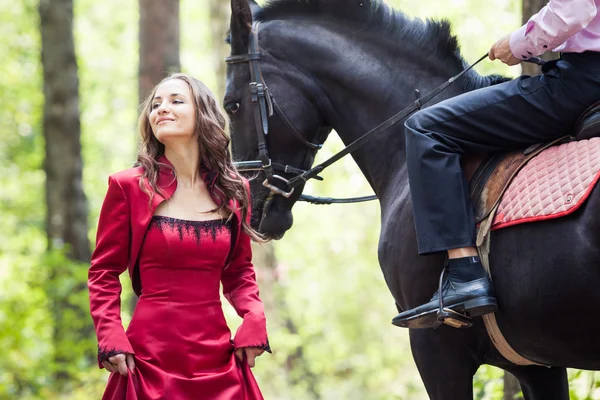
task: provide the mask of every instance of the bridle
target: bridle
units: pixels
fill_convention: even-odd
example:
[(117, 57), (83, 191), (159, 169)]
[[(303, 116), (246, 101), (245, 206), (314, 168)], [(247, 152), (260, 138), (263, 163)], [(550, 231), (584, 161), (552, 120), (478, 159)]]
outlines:
[[(275, 172), (282, 172), (296, 175), (296, 178), (307, 173), (308, 171), (288, 165), (273, 162), (269, 155), (266, 139), (269, 133), (269, 119), (276, 111), (278, 115), (291, 130), (296, 138), (310, 150), (315, 152), (321, 149), (323, 144), (315, 144), (305, 139), (291, 123), (279, 106), (270, 92), (262, 74), (260, 49), (258, 43), (258, 34), (260, 26), (260, 21), (254, 23), (250, 34), (247, 54), (230, 56), (225, 59), (227, 64), (249, 63), (251, 81), (249, 85), (258, 145), (258, 160), (233, 162), (237, 169), (242, 172), (257, 171), (265, 173), (266, 178), (263, 182), (263, 186), (269, 189), (272, 194), (279, 195), (288, 198), (293, 194), (295, 187), (290, 187), (290, 181)], [(325, 197), (315, 197), (302, 194), (298, 200), (310, 202), (314, 204), (352, 203), (377, 199), (377, 196), (369, 196), (341, 199)], [(290, 188), (287, 192), (273, 183), (277, 180), (282, 182)], [(322, 177), (315, 174), (311, 178), (322, 181)]]
[[(308, 141), (296, 130), (276, 103), (265, 82), (261, 68), (261, 56), (258, 41), (258, 36), (260, 21), (253, 23), (249, 39), (248, 54), (229, 56), (224, 60), (229, 64), (248, 63), (251, 77), (250, 92), (258, 142), (259, 160), (234, 162), (239, 171), (264, 171), (266, 178), (262, 185), (270, 190), (272, 194), (280, 195), (286, 198), (290, 197), (296, 187), (302, 185), (310, 179), (323, 180), (318, 174), (335, 162), (359, 148), (369, 140), (386, 130), (419, 109), (480, 62), (488, 57), (488, 52), (465, 69), (422, 97), (418, 95), (416, 101), (396, 114), (361, 136), (343, 149), (322, 163), (307, 171), (287, 165), (272, 162), (267, 149), (266, 138), (269, 133), (269, 123), (268, 118), (274, 115), (274, 109), (301, 142), (315, 152), (322, 148), (322, 144), (315, 144)], [(377, 199), (377, 195), (345, 199), (322, 198), (302, 195), (298, 199), (316, 204), (351, 203)], [(273, 172), (280, 171), (297, 175), (289, 180)], [(287, 187), (287, 191), (274, 185), (275, 179), (283, 182)], [(526, 61), (540, 64), (544, 62), (535, 56)]]
[[(258, 33), (261, 22), (254, 22), (249, 39), (248, 54), (230, 56), (225, 59), (227, 64), (249, 63), (251, 81), (249, 86), (258, 143), (258, 160), (234, 162), (239, 171), (263, 171), (267, 177), (262, 184), (273, 193), (288, 198), (294, 191), (294, 187), (286, 192), (273, 184), (273, 180), (279, 180), (288, 185), (290, 180), (274, 173), (278, 171), (299, 175), (304, 174), (305, 170), (287, 165), (272, 162), (267, 148), (266, 139), (269, 133), (269, 117), (273, 116), (275, 109), (284, 122), (291, 130), (299, 141), (311, 150), (315, 152), (322, 148), (322, 144), (315, 144), (308, 141), (296, 130), (275, 101), (267, 86), (262, 74), (260, 50), (258, 44)], [(315, 179), (322, 180), (321, 176)]]

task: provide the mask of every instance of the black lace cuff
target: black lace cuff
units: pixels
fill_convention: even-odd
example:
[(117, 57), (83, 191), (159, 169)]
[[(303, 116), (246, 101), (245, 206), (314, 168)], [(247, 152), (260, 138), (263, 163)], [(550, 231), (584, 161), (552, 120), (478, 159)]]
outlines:
[(266, 352), (271, 353), (272, 353), (272, 351), (270, 347), (269, 341), (267, 338), (266, 344), (252, 345), (247, 347), (252, 347), (259, 348), (266, 351)]
[(118, 354), (124, 354), (127, 352), (126, 351), (114, 348), (113, 349), (103, 348), (99, 346), (98, 347), (98, 361), (100, 365), (103, 361), (108, 361), (108, 357), (109, 358)]

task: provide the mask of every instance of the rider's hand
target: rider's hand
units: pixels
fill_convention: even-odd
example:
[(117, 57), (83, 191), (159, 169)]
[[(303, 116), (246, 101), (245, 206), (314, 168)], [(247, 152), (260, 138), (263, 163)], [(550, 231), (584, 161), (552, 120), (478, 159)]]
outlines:
[(491, 60), (497, 59), (510, 66), (519, 64), (523, 60), (521, 60), (514, 56), (510, 48), (509, 39), (511, 35), (506, 35), (499, 40), (493, 45), (489, 51), (488, 55)]
[(114, 356), (108, 358), (108, 360), (102, 362), (103, 366), (111, 373), (117, 372), (126, 377), (129, 369), (133, 373), (135, 367), (133, 355), (128, 353), (123, 354), (118, 354)]
[(255, 366), (255, 358), (263, 354), (265, 350), (261, 348), (255, 347), (247, 347), (243, 348), (238, 348), (235, 352), (236, 357), (241, 361), (243, 361), (244, 351), (248, 362), (248, 364), (251, 368)]

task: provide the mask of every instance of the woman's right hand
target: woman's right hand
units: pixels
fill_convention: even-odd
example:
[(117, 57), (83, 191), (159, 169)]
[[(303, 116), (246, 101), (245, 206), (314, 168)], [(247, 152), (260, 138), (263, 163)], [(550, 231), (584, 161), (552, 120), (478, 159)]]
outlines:
[(126, 377), (129, 369), (133, 373), (135, 367), (133, 355), (129, 353), (124, 353), (109, 357), (108, 360), (101, 362), (105, 369), (112, 373), (117, 372)]

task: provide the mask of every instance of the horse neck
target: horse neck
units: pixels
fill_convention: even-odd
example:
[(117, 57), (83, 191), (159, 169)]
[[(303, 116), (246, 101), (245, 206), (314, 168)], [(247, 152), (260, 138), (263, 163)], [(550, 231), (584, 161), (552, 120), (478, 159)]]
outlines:
[[(380, 43), (374, 43), (374, 38), (366, 38), (362, 41), (355, 36), (351, 39), (343, 33), (336, 32), (323, 26), (315, 25), (297, 35), (290, 33), (285, 40), (296, 42), (287, 47), (294, 50), (287, 55), (319, 88), (324, 118), (347, 145), (415, 101), (415, 89), (425, 94), (460, 71), (449, 70), (429, 59), (428, 54), (436, 49), (408, 48), (406, 44), (393, 47)], [(392, 180), (405, 177), (405, 162), (404, 121), (400, 121), (385, 132), (373, 138), (352, 154), (354, 159), (377, 195), (381, 198)], [(463, 91), (459, 85), (453, 85), (435, 100), (451, 97)]]

